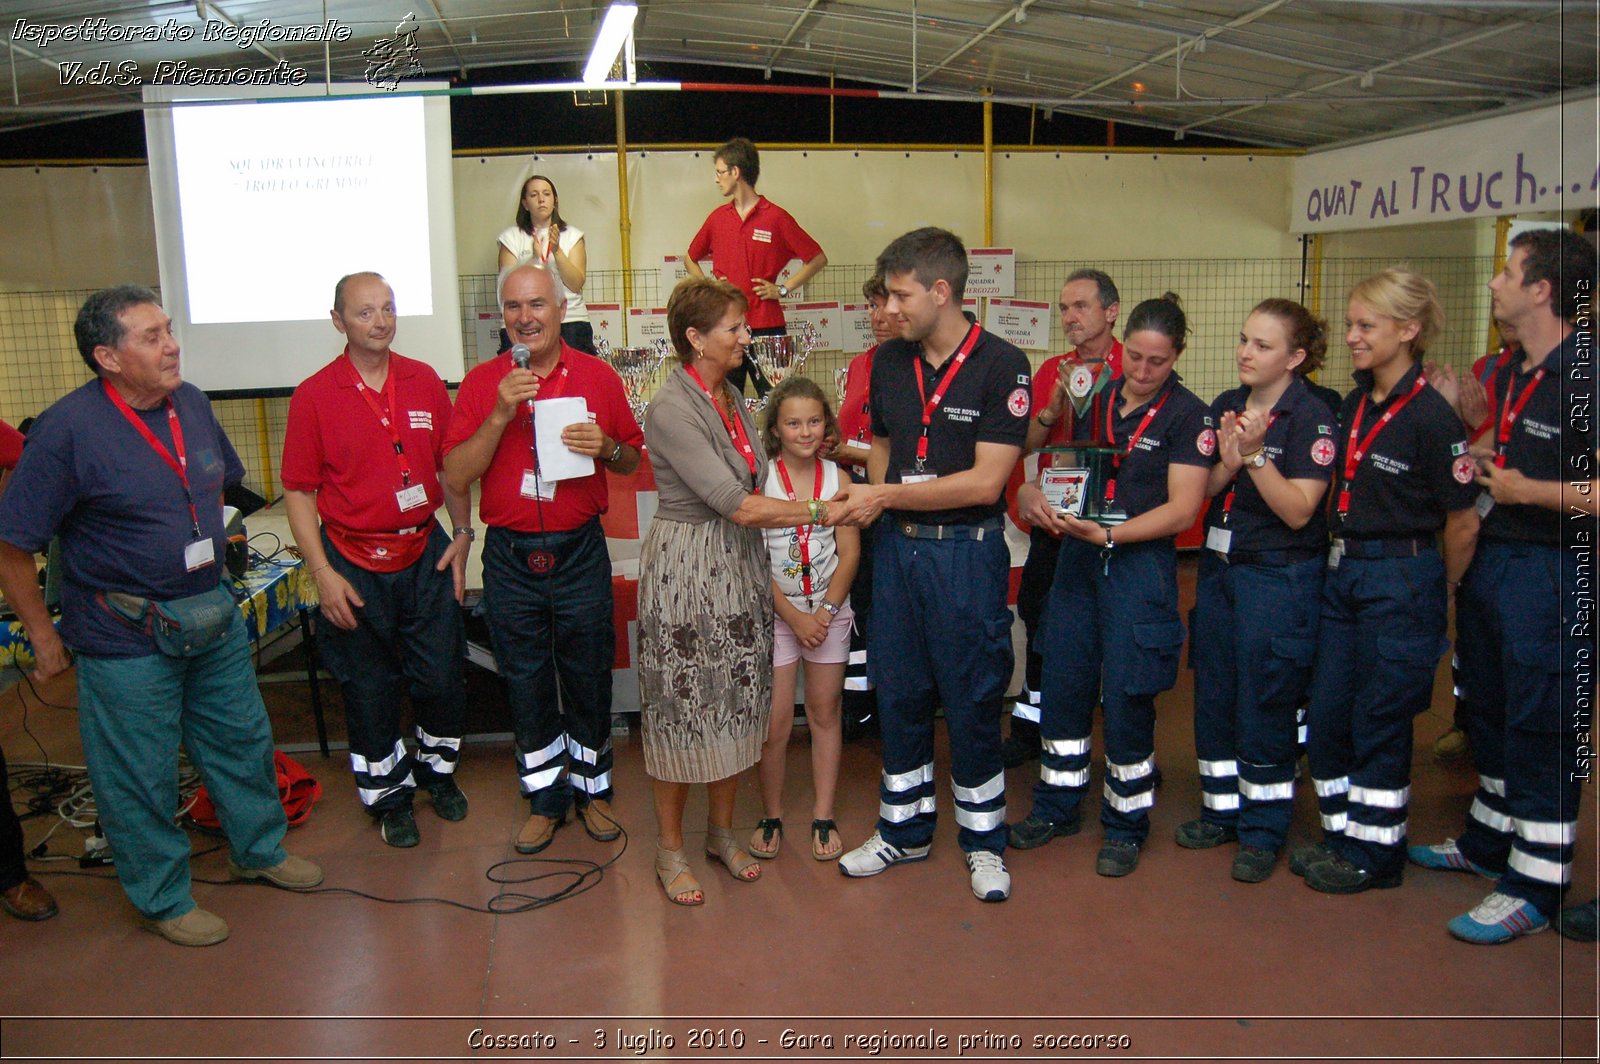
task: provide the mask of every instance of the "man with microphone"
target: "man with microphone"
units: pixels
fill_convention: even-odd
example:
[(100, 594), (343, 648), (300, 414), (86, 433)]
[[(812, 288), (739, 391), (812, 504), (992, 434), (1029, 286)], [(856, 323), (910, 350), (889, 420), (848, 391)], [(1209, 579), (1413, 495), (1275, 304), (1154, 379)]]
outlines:
[[(609, 733), (615, 642), (610, 558), (598, 516), (608, 508), (607, 470), (623, 477), (638, 468), (643, 436), (629, 406), (621, 380), (606, 362), (562, 343), (559, 330), (565, 303), (547, 270), (526, 264), (502, 270), (497, 291), (512, 350), (471, 369), (463, 380), (445, 440), (445, 474), (451, 489), (465, 493), (481, 478), (480, 516), (488, 529), (483, 550), (484, 598), (497, 666), (507, 685), (522, 791), (530, 799), (531, 815), (515, 840), (516, 850), (527, 855), (545, 849), (573, 803), (588, 835), (602, 842), (621, 834), (610, 807), (612, 754)], [(582, 397), (589, 417), (563, 427), (559, 437), (565, 449), (593, 460), (593, 472), (570, 479), (547, 479), (535, 441), (535, 421), (536, 399)]]
[[(335, 286), (331, 323), (348, 340), (342, 353), (297, 388), (290, 402), (281, 469), (291, 530), (319, 593), (324, 658), (341, 685), (357, 792), (388, 845), (404, 848), (419, 844), (412, 799), (419, 784), (429, 792), (435, 814), (450, 822), (467, 816), (468, 802), (454, 778), (463, 728), (465, 639), (461, 610), (467, 557), (471, 547), (470, 496), (441, 486), (442, 446), (451, 406), (444, 384), (432, 367), (391, 351), (398, 318), (393, 291), (378, 273), (360, 272), (344, 276)], [(401, 694), (409, 690), (414, 711), (416, 753), (408, 752), (400, 732)], [(447, 536), (434, 516), (442, 500), (455, 531)]]

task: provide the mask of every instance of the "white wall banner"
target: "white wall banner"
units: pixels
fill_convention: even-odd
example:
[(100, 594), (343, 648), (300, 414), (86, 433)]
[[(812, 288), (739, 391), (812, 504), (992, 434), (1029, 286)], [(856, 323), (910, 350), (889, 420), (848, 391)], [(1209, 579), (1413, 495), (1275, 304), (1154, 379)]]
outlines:
[(1593, 90), (1583, 90), (1569, 102), (1361, 145), (1309, 154), (1293, 161), (1289, 228), (1295, 233), (1363, 229), (1545, 211), (1571, 211), (1594, 205), (1597, 187), (1596, 127), (1600, 112)]
[(969, 271), (965, 292), (966, 296), (989, 296), (1010, 297), (1015, 295), (1015, 253), (1013, 248), (968, 248)]
[[(678, 282), (688, 276), (685, 256), (677, 255), (665, 255), (662, 262), (659, 280), (661, 301), (665, 302)], [(712, 276), (710, 258), (699, 263), (706, 276)]]
[(623, 344), (623, 322), (620, 304), (610, 303), (587, 303), (588, 313), (596, 344), (602, 339), (615, 348)]
[(785, 321), (792, 326), (807, 321), (816, 331), (817, 339), (816, 350), (842, 350), (843, 337), (841, 304), (834, 302), (784, 303)]
[(1051, 304), (1011, 299), (993, 298), (988, 301), (984, 325), (985, 329), (1023, 349), (1042, 350), (1049, 346), (1052, 317)]
[(639, 347), (651, 344), (658, 338), (666, 338), (670, 344), (667, 323), (667, 313), (665, 308), (642, 308), (634, 307), (628, 309), (627, 345), (631, 347)]
[(843, 304), (842, 311), (843, 350), (852, 354), (863, 352), (875, 344), (871, 326), (870, 305), (865, 303), (855, 304)]

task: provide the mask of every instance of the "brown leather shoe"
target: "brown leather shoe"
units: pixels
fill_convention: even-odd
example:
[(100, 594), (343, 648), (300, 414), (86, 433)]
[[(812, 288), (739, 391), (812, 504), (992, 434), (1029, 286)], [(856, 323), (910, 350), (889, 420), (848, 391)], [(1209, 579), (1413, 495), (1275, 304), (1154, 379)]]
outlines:
[(197, 907), (179, 917), (166, 920), (143, 919), (145, 928), (158, 934), (177, 945), (198, 947), (216, 944), (225, 940), (229, 935), (228, 925), (218, 916)]
[(530, 816), (516, 838), (514, 846), (517, 852), (523, 854), (535, 854), (550, 846), (555, 830), (565, 822), (565, 815), (558, 817), (550, 817), (535, 813)]
[(30, 921), (41, 921), (56, 916), (59, 911), (57, 903), (51, 894), (35, 880), (30, 877), (0, 894), (0, 905), (15, 918)]
[(621, 834), (621, 827), (608, 801), (601, 799), (594, 799), (577, 807), (577, 816), (589, 836), (596, 841), (603, 842), (615, 841)]
[(238, 865), (230, 858), (227, 865), (229, 873), (234, 879), (247, 880), (263, 880), (282, 889), (293, 890), (306, 890), (317, 886), (323, 881), (324, 873), (320, 866), (308, 860), (289, 854), (278, 864), (267, 868), (247, 869)]

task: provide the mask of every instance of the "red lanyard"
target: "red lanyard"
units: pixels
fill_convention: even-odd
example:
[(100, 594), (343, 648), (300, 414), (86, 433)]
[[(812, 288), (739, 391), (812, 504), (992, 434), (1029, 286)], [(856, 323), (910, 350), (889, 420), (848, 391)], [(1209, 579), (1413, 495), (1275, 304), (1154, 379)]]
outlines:
[(102, 385), (111, 402), (152, 448), (178, 476), (182, 484), (191, 515), (192, 531), (196, 541), (202, 538), (195, 504), (186, 470), (186, 450), (180, 422), (170, 395), (164, 400), (173, 442), (173, 452), (168, 449), (132, 409), (114, 386), (102, 379)]
[(956, 352), (949, 370), (938, 384), (931, 399), (926, 396), (922, 366), (923, 359), (920, 353), (915, 359), (914, 366), (920, 397), (924, 403), (921, 421), (922, 427), (916, 450), (916, 467), (919, 473), (925, 465), (928, 451), (928, 437), (933, 415), (981, 334), (980, 325), (972, 324), (963, 342)]
[[(1236, 493), (1236, 486), (1239, 474), (1243, 471), (1242, 467), (1229, 479), (1229, 489), (1224, 501), (1222, 509), (1222, 524), (1228, 524), (1231, 509)], [(1282, 413), (1282, 411), (1273, 411), (1270, 415), (1267, 430), (1269, 432)], [(1265, 435), (1261, 446), (1265, 447)]]
[(1424, 375), (1419, 373), (1411, 390), (1392, 405), (1377, 421), (1358, 446), (1357, 441), (1368, 396), (1363, 394), (1354, 413), (1347, 443), (1347, 451), (1343, 473), (1343, 481), (1337, 503), (1337, 511), (1341, 518), (1347, 517), (1350, 506), (1351, 485), (1358, 468), (1381, 430), (1400, 413), (1408, 403), (1428, 386)]
[[(1124, 450), (1114, 455), (1112, 461), (1112, 475), (1107, 481), (1104, 500), (1109, 504), (1115, 501), (1117, 475), (1124, 456), (1132, 452), (1152, 422), (1172, 393), (1170, 387), (1164, 396), (1148, 409), (1137, 428), (1128, 441)], [(1109, 447), (1115, 448), (1114, 425), (1116, 402), (1108, 401), (1106, 407), (1106, 441)]]
[(1515, 372), (1508, 379), (1504, 402), (1502, 402), (1496, 441), (1496, 451), (1495, 464), (1497, 468), (1505, 468), (1508, 456), (1508, 449), (1514, 423), (1545, 375), (1546, 369), (1541, 366), (1533, 375), (1531, 380), (1512, 405), (1511, 394), (1515, 381)]
[(744, 458), (753, 478), (757, 471), (757, 460), (741, 417), (731, 419), (715, 401), (710, 391), (696, 370), (691, 366), (684, 366), (686, 372), (696, 383), (712, 403), (736, 447)]
[(535, 377), (540, 381), (539, 400), (558, 398), (564, 394), (566, 384), (569, 374), (569, 368), (563, 361), (557, 370), (552, 371), (547, 377)]
[(395, 380), (391, 359), (382, 392), (383, 401), (381, 405), (365, 383), (350, 358), (346, 350), (346, 365), (357, 391), (377, 417), (381, 425), (389, 434), (393, 447), (398, 459), (403, 486), (409, 486), (411, 481), (411, 470), (398, 429), (391, 417), (396, 408)]
[[(797, 527), (796, 532), (800, 555), (802, 578), (802, 593), (809, 599), (812, 594), (812, 571), (810, 563), (809, 543), (814, 525), (805, 524)], [(783, 486), (790, 501), (798, 501), (792, 482), (781, 456), (776, 463)], [(816, 459), (814, 475), (813, 500), (819, 500), (821, 496), (823, 473), (820, 455)]]

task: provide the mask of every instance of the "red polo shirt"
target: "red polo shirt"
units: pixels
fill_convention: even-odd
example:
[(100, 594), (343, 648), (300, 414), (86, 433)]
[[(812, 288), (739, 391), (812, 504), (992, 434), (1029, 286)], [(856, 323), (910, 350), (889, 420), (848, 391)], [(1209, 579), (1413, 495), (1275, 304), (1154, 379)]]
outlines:
[(844, 453), (860, 464), (865, 464), (868, 450), (850, 445), (852, 441), (870, 446), (873, 439), (869, 403), (873, 357), (877, 349), (877, 344), (862, 354), (857, 356), (849, 363), (845, 393), (837, 414)]
[(5, 421), (0, 421), (0, 471), (13, 469), (20, 460), (25, 437), (16, 429)]
[[(394, 408), (387, 411), (400, 439), (411, 485), (421, 485), (426, 490), (427, 504), (401, 511), (396, 493), (407, 486), (391, 435), (356, 386), (359, 375), (344, 353), (302, 383), (294, 392), (289, 407), (280, 477), (285, 489), (316, 493), (318, 512), (336, 544), (349, 560), (373, 571), (388, 572), (405, 568), (420, 557), (434, 513), (444, 500), (438, 474), (443, 458), (442, 440), (452, 407), (444, 384), (430, 365), (390, 352), (389, 379), (393, 381)], [(366, 392), (382, 407), (387, 407), (386, 389)], [(419, 530), (399, 537), (392, 535), (406, 529)]]
[(753, 290), (752, 281), (757, 278), (776, 282), (778, 274), (790, 259), (810, 260), (822, 252), (820, 245), (794, 221), (788, 212), (760, 196), (748, 216), (742, 219), (731, 201), (715, 209), (707, 218), (689, 246), (688, 252), (691, 259), (698, 261), (711, 253), (713, 274), (732, 283), (743, 291), (750, 303), (746, 322), (752, 329), (784, 326), (785, 320), (779, 301), (760, 299)]
[[(1061, 375), (1063, 365), (1069, 367), (1085, 363), (1076, 349), (1069, 353), (1046, 360), (1033, 375), (1033, 405), (1036, 412), (1046, 407)], [(1063, 407), (1062, 416), (1048, 432), (1043, 446), (1061, 446), (1073, 438), (1082, 439), (1092, 435), (1087, 424), (1080, 431), (1076, 425), (1076, 411), (1069, 400)], [(1100, 384), (1100, 376), (1109, 372), (1111, 380), (1120, 375), (1123, 350), (1122, 343), (1113, 338), (1112, 345), (1102, 366), (1095, 369), (1095, 384)], [(1096, 411), (1103, 413), (1103, 405), (1100, 396), (1107, 394), (1109, 389), (1109, 379), (1100, 388), (1088, 410), (1091, 419)], [(1091, 420), (1091, 424), (1102, 423)], [(1095, 434), (1104, 435), (1102, 430)]]
[[(522, 532), (556, 532), (576, 529), (608, 509), (608, 489), (603, 464), (597, 460), (592, 475), (557, 483), (553, 499), (539, 503), (522, 495), (524, 473), (533, 471), (531, 422), (525, 411), (505, 427), (488, 468), (481, 477), (480, 516), (486, 525)], [(583, 396), (593, 419), (608, 437), (635, 448), (643, 447), (643, 435), (629, 406), (621, 379), (606, 362), (562, 343), (560, 358), (540, 391), (544, 398)], [(445, 455), (471, 437), (495, 409), (500, 381), (514, 367), (508, 352), (471, 369), (462, 381), (444, 443)]]

